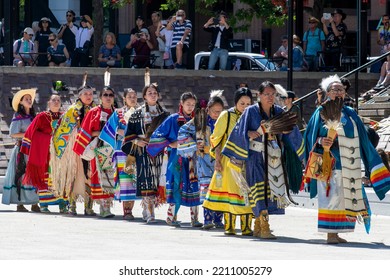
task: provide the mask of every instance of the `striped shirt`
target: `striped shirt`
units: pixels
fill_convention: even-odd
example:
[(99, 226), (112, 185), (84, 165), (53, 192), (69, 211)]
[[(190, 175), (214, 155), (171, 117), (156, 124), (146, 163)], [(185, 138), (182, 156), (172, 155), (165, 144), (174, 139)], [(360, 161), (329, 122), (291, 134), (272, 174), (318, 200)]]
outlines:
[[(184, 34), (185, 30), (192, 30), (192, 24), (190, 20), (185, 20), (181, 25), (179, 21), (172, 22), (174, 23), (172, 24), (173, 30), (173, 34), (171, 48), (175, 48), (178, 42), (180, 42)], [(190, 42), (190, 33), (186, 38), (184, 42), (184, 44), (186, 44), (188, 46)]]

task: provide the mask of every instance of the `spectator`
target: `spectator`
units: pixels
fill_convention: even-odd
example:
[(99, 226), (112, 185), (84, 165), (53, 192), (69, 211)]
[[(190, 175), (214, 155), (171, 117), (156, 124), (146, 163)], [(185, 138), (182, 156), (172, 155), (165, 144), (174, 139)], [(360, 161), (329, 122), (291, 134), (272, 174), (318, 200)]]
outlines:
[(78, 30), (78, 26), (74, 24), (75, 18), (75, 12), (72, 10), (68, 10), (66, 13), (66, 23), (61, 26), (58, 32), (58, 39), (62, 39), (62, 42), (66, 47), (69, 53), (71, 61), (73, 59), (76, 46), (76, 35)]
[(212, 47), (209, 60), (208, 70), (215, 70), (215, 64), (219, 58), (219, 70), (226, 70), (226, 68), (228, 57), (229, 39), (231, 39), (233, 34), (232, 29), (227, 22), (227, 15), (225, 12), (221, 12), (218, 17), (214, 18), (210, 18), (204, 25), (203, 29), (208, 32), (212, 32), (212, 38), (211, 45)]
[(356, 111), (357, 111), (357, 107), (355, 99), (351, 97), (348, 93), (349, 88), (350, 90), (351, 84), (349, 80), (349, 79), (342, 77), (340, 80), (345, 89), (346, 94), (344, 98), (344, 105), (350, 107)]
[(281, 41), (282, 45), (279, 48), (274, 54), (273, 57), (276, 58), (280, 59), (280, 62), (277, 62), (277, 66), (278, 68), (283, 67), (287, 67), (288, 63), (287, 57), (288, 53), (288, 37), (289, 36), (286, 35), (282, 36)]
[[(294, 34), (293, 37), (293, 71), (307, 71), (307, 64), (304, 57), (304, 53), (303, 50), (299, 44), (302, 42), (298, 36)], [(279, 69), (282, 71), (287, 71), (287, 66), (283, 66)], [(288, 56), (286, 53), (285, 57), (288, 58)]]
[(322, 52), (325, 51), (325, 35), (323, 31), (318, 27), (319, 20), (316, 18), (311, 16), (309, 19), (309, 29), (304, 33), (303, 38), (303, 50), (309, 67), (308, 71), (317, 71), (318, 67), (318, 52)]
[[(151, 16), (152, 23), (153, 24), (148, 27), (148, 29), (150, 36), (150, 42), (152, 43), (153, 47), (151, 51), (151, 55), (154, 55), (156, 58), (154, 65), (156, 68), (162, 68), (164, 65), (163, 55), (165, 50), (165, 44), (163, 40), (162, 42), (157, 40), (156, 32), (161, 28), (161, 22), (162, 16), (160, 11), (154, 11)], [(160, 47), (160, 43), (162, 44), (164, 43), (164, 46), (161, 45), (161, 49)]]
[(346, 39), (347, 27), (344, 22), (346, 15), (341, 9), (335, 9), (330, 18), (326, 20), (323, 16), (321, 19), (323, 26), (323, 30), (326, 36), (326, 50), (324, 58), (325, 65), (332, 67), (332, 70), (339, 70), (341, 66), (341, 60), (342, 48), (344, 43)]
[(34, 43), (35, 41), (35, 36), (36, 38), (35, 34), (37, 34), (37, 33), (40, 29), (39, 25), (39, 21), (33, 21), (31, 25), (31, 27), (34, 33), (34, 35), (31, 39)]
[[(160, 26), (156, 32), (157, 40), (164, 40), (165, 42), (165, 50), (163, 56), (164, 64), (164, 68), (168, 68), (172, 69), (174, 64), (172, 58), (171, 51), (171, 47), (173, 34), (173, 30), (168, 30), (164, 24), (163, 26), (163, 21), (160, 21)], [(169, 17), (168, 21), (165, 22), (165, 24), (170, 21), (172, 17)]]
[(34, 64), (34, 60), (31, 54), (30, 53), (34, 52), (34, 44), (31, 39), (34, 35), (34, 34), (33, 30), (29, 27), (28, 27), (24, 29), (22, 38), (15, 41), (13, 45), (13, 55), (14, 59), (13, 61), (13, 65), (16, 66), (20, 67), (28, 65), (29, 66), (33, 66)]
[(76, 37), (76, 47), (74, 55), (72, 59), (71, 66), (74, 67), (87, 67), (89, 63), (89, 50), (91, 43), (91, 38), (94, 32), (93, 23), (92, 19), (87, 15), (81, 16), (81, 25), (77, 32)]
[[(132, 55), (134, 55), (134, 50), (131, 48), (127, 48), (128, 44), (126, 46), (122, 48), (121, 53), (121, 54), (123, 58), (123, 67), (126, 68), (130, 68), (133, 59)], [(141, 31), (142, 28), (145, 28), (144, 22), (144, 18), (143, 17), (139, 15), (136, 19), (136, 26), (130, 30), (130, 37), (129, 44), (132, 40), (134, 36), (136, 38)]]
[[(376, 85), (373, 89), (377, 91), (385, 89), (386, 87), (390, 85), (390, 56), (386, 56), (386, 61), (382, 64), (381, 68), (380, 77)], [(390, 51), (390, 44), (386, 44), (388, 45), (384, 45), (382, 51), (385, 53), (389, 51)]]
[(383, 15), (381, 20), (383, 24), (384, 25), (380, 27), (377, 34), (377, 42), (381, 47), (381, 54), (382, 54), (386, 53), (387, 49), (385, 51), (385, 45), (386, 47), (389, 43), (390, 45), (390, 19), (389, 15), (385, 14), (386, 15)]
[(39, 52), (37, 65), (40, 66), (48, 66), (47, 50), (50, 46), (49, 39), (48, 39), (50, 34), (52, 33), (50, 29), (51, 25), (51, 21), (48, 17), (45, 17), (41, 18), (38, 25), (39, 29), (36, 33), (34, 42), (35, 44), (35, 49)]
[(69, 59), (70, 58), (69, 53), (65, 45), (63, 44), (59, 44), (56, 33), (52, 33), (49, 35), (48, 42), (49, 40), (51, 46), (47, 48), (47, 56), (49, 64), (49, 66), (60, 66), (64, 67), (69, 65), (66, 63)]
[(135, 54), (135, 56), (132, 63), (132, 68), (144, 68), (149, 66), (150, 62), (150, 54), (151, 50), (153, 47), (149, 39), (149, 33), (147, 29), (143, 28), (140, 33), (139, 32), (137, 36), (133, 36), (132, 39), (125, 47), (129, 49), (134, 48)]
[(185, 68), (183, 66), (183, 54), (187, 52), (189, 48), (190, 38), (192, 30), (192, 25), (191, 21), (186, 19), (186, 15), (184, 10), (178, 10), (169, 22), (167, 26), (168, 30), (173, 30), (173, 37), (171, 47), (171, 51), (173, 58), (174, 63), (175, 61), (174, 67), (177, 69)]
[(108, 67), (106, 66), (115, 67), (121, 67), (121, 51), (118, 45), (116, 45), (116, 39), (115, 35), (111, 32), (108, 32), (105, 37), (105, 41), (103, 45), (100, 47), (99, 52), (98, 59), (99, 63), (99, 67)]
[(306, 124), (301, 114), (301, 110), (299, 106), (293, 103), (296, 97), (295, 92), (291, 91), (287, 91), (287, 98), (285, 98), (285, 105), (287, 110), (292, 112), (296, 114), (298, 116), (297, 125), (300, 131), (302, 131), (305, 127)]

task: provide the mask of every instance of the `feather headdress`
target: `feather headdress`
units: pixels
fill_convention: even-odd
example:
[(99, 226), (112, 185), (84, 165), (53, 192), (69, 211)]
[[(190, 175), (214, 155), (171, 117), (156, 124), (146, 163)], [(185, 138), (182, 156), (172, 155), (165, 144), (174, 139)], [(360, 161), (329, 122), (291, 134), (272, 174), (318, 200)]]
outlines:
[(150, 70), (147, 66), (145, 69), (144, 81), (145, 85), (145, 86), (149, 86), (150, 84)]
[(341, 81), (338, 75), (336, 73), (335, 75), (331, 75), (325, 78), (323, 78), (320, 84), (321, 85), (321, 89), (325, 92), (328, 92), (328, 89), (330, 85), (336, 82), (341, 83)]
[(277, 92), (281, 98), (287, 98), (288, 96), (286, 89), (282, 86), (283, 85), (278, 84), (273, 85), (275, 86)]
[(224, 90), (212, 90), (210, 93), (210, 99), (214, 97), (221, 97), (223, 93)]
[(86, 86), (87, 78), (87, 72), (85, 72), (83, 76), (82, 86), (80, 87), (85, 87)]
[(110, 85), (110, 75), (111, 77), (110, 69), (111, 68), (107, 67), (105, 72), (104, 75), (104, 85), (105, 87), (109, 87)]

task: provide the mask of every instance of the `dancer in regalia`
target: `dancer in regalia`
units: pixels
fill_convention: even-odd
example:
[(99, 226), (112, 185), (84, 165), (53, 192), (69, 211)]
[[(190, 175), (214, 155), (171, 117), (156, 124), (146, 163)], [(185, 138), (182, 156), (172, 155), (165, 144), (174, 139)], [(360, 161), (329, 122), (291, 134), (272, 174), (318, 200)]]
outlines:
[(25, 132), (35, 116), (35, 112), (33, 107), (34, 97), (35, 99), (36, 89), (25, 89), (17, 92), (12, 99), (12, 107), (15, 112), (12, 119), (9, 132), (10, 136), (16, 140), (16, 143), (12, 151), (5, 176), (2, 200), (2, 204), (17, 204), (17, 212), (29, 212), (24, 206), (26, 204), (32, 204), (31, 210), (35, 212), (40, 212), (40, 209), (38, 205), (39, 198), (34, 186), (23, 185), (22, 182), (26, 167), (27, 157), (20, 151), (22, 142)]
[(61, 117), (58, 125), (54, 132), (52, 142), (50, 153), (51, 158), (50, 163), (51, 171), (49, 176), (52, 183), (52, 189), (57, 196), (61, 196), (68, 197), (70, 205), (69, 210), (69, 214), (73, 215), (77, 215), (76, 206), (76, 201), (80, 200), (84, 201), (84, 215), (89, 216), (97, 216), (93, 209), (93, 202), (90, 196), (91, 191), (89, 178), (84, 173), (84, 167), (89, 163), (81, 159), (73, 150), (75, 140), (85, 116), (96, 105), (93, 101), (93, 91), (92, 87), (86, 84), (87, 75), (85, 73), (82, 86), (78, 90), (78, 97), (74, 104), (70, 106), (66, 112)]
[[(292, 113), (282, 114), (285, 111), (280, 107), (274, 104), (275, 98), (277, 91), (273, 83), (266, 81), (259, 86), (258, 102), (245, 110), (229, 137), (222, 152), (226, 157), (230, 158), (229, 165), (238, 172), (245, 171), (245, 178), (249, 188), (245, 188), (240, 184), (242, 192), (247, 196), (255, 218), (255, 223), (253, 235), (261, 238), (272, 239), (276, 238), (270, 231), (268, 220), (270, 214), (284, 214), (284, 208), (290, 204), (291, 200), (288, 187), (291, 180), (286, 176), (288, 175), (286, 171), (287, 165), (282, 155), (282, 149), (289, 149), (292, 153), (291, 158), (295, 160), (294, 164), (298, 165), (298, 170), (296, 175), (295, 182), (298, 182), (295, 187), (299, 190), (300, 182), (302, 175), (301, 163), (297, 154), (303, 156), (303, 146), (302, 137), (296, 124), (296, 115)], [(279, 123), (281, 132), (274, 132), (269, 130), (275, 125), (268, 123), (276, 116), (286, 116), (288, 119)], [(281, 134), (285, 132), (288, 134)]]
[(49, 189), (49, 164), (50, 156), (49, 152), (50, 144), (54, 129), (56, 126), (61, 114), (60, 112), (61, 102), (60, 96), (53, 94), (48, 102), (48, 110), (38, 114), (28, 128), (23, 138), (21, 152), (27, 155), (29, 159), (27, 165), (25, 176), (23, 180), (23, 185), (31, 185), (37, 188), (39, 197), (41, 212), (46, 213), (50, 212), (48, 208), (49, 205), (59, 205), (60, 213), (67, 213), (68, 211), (66, 202), (62, 196), (56, 197)]
[(313, 198), (318, 195), (318, 231), (327, 233), (327, 243), (334, 244), (348, 242), (343, 238), (339, 237), (338, 233), (354, 232), (356, 220), (363, 221), (367, 232), (369, 232), (371, 212), (362, 182), (361, 161), (370, 173), (370, 179), (373, 189), (381, 201), (390, 188), (390, 174), (369, 139), (363, 123), (359, 117), (353, 109), (343, 104), (346, 91), (338, 76), (334, 75), (323, 79), (321, 86), (326, 95), (327, 99), (314, 113), (309, 122), (304, 136), (305, 144), (305, 155), (308, 167), (311, 157), (311, 151), (322, 154), (322, 161), (320, 173), (329, 175), (327, 180), (311, 179), (306, 178), (306, 182), (310, 188), (310, 197)]
[(250, 206), (246, 204), (245, 199), (239, 187), (228, 166), (229, 159), (221, 153), (223, 147), (224, 147), (228, 137), (240, 117), (246, 108), (253, 103), (251, 91), (245, 87), (241, 87), (234, 92), (234, 102), (235, 106), (221, 113), (215, 124), (214, 130), (210, 139), (212, 148), (211, 153), (215, 159), (215, 170), (210, 183), (209, 189), (204, 202), (203, 207), (212, 211), (224, 212), (224, 226), (226, 235), (235, 235), (236, 217), (238, 214), (240, 217), (240, 223), (242, 235), (247, 236), (252, 235), (251, 225), (252, 221), (252, 210)]
[[(76, 137), (75, 143), (73, 149), (77, 155), (82, 156), (88, 148), (87, 146), (97, 137), (100, 135), (101, 131), (111, 115), (114, 111), (114, 104), (115, 92), (105, 81), (106, 86), (101, 91), (99, 96), (101, 104), (90, 110), (86, 115), (81, 125), (81, 129)], [(113, 218), (115, 215), (111, 213), (111, 208), (114, 195), (113, 179), (113, 173), (108, 171), (100, 170), (98, 156), (94, 156), (90, 161), (85, 171), (90, 179), (91, 198), (100, 205), (100, 216), (103, 218)], [(96, 147), (92, 147), (94, 150), (103, 146), (103, 141), (97, 141)], [(112, 154), (109, 155), (111, 159)]]
[(177, 151), (178, 141), (178, 134), (180, 127), (192, 119), (194, 115), (194, 111), (197, 100), (195, 95), (190, 92), (186, 92), (181, 95), (180, 99), (179, 112), (168, 117), (155, 131), (151, 136), (147, 151), (151, 156), (155, 156), (163, 152), (166, 147), (170, 147), (166, 178), (166, 186), (167, 202), (169, 205), (166, 221), (168, 225), (180, 227), (180, 223), (177, 219), (177, 214), (180, 207), (185, 206), (190, 207), (191, 223), (193, 227), (201, 227), (203, 224), (198, 221), (198, 207), (200, 204), (200, 196), (198, 183), (194, 160), (190, 157), (181, 157)]
[[(210, 153), (211, 146), (210, 139), (211, 134), (213, 133), (216, 121), (224, 108), (224, 103), (220, 96), (222, 95), (223, 90), (215, 90), (210, 93), (210, 97), (206, 109), (202, 108), (197, 110), (194, 119), (185, 124), (180, 128), (178, 136), (179, 143), (178, 148), (178, 154), (184, 158), (191, 157), (196, 163), (196, 172), (198, 177), (200, 189), (200, 202), (202, 205), (207, 193), (214, 170), (214, 166), (215, 162)], [(222, 212), (214, 211), (204, 208), (203, 215), (204, 213), (204, 229), (210, 229), (214, 227), (223, 228), (222, 218), (223, 214)]]
[(144, 104), (133, 113), (129, 119), (125, 134), (125, 138), (122, 145), (122, 151), (127, 155), (131, 154), (135, 157), (137, 177), (137, 184), (136, 197), (142, 197), (143, 218), (148, 224), (155, 223), (155, 207), (159, 205), (162, 201), (162, 197), (165, 193), (160, 177), (161, 173), (161, 168), (163, 161), (163, 152), (152, 158), (146, 151), (146, 148), (149, 144), (150, 137), (155, 130), (169, 114), (169, 113), (162, 108), (158, 101), (159, 95), (158, 85), (150, 82), (149, 70), (146, 68), (145, 77), (145, 86), (142, 91)]
[(126, 88), (123, 97), (124, 103), (124, 107), (118, 109), (112, 114), (99, 136), (99, 138), (109, 144), (115, 151), (112, 160), (116, 169), (114, 181), (115, 183), (115, 200), (122, 202), (123, 208), (123, 218), (127, 220), (134, 220), (134, 216), (132, 212), (134, 205), (134, 201), (136, 198), (136, 167), (134, 162), (129, 166), (125, 166), (126, 162), (126, 154), (121, 149), (125, 131), (129, 118), (135, 111), (139, 107), (137, 101), (137, 95), (136, 91), (130, 88)]

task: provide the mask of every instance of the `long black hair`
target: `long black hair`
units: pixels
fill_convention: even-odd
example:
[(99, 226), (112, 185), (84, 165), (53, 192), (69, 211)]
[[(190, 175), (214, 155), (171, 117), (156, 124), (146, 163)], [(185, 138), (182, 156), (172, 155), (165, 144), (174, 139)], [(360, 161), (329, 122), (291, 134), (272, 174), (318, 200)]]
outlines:
[[(19, 102), (18, 106), (17, 113), (21, 114), (23, 116), (28, 116), (28, 113), (27, 115), (26, 110), (24, 106)], [(30, 109), (30, 113), (29, 115), (33, 117), (37, 116), (36, 115), (35, 110), (33, 104), (32, 107)], [(22, 101), (25, 95), (21, 98), (20, 102), (21, 101)]]

